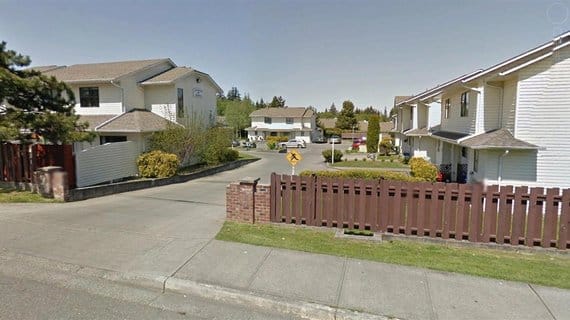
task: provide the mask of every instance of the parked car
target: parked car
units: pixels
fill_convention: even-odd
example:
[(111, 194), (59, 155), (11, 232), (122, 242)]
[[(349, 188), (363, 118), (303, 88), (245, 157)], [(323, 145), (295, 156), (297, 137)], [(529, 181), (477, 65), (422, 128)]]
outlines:
[(323, 143), (325, 143), (328, 141), (323, 137), (318, 137), (316, 138), (311, 142), (321, 144)]
[(340, 144), (341, 142), (341, 138), (338, 136), (334, 135), (330, 137), (328, 141), (329, 141), (329, 144)]
[(362, 139), (356, 139), (353, 141), (352, 148), (354, 150), (358, 150), (360, 146), (366, 144), (366, 141)]
[(231, 146), (234, 147), (238, 147), (240, 146), (240, 142), (237, 140), (232, 140)]
[(243, 147), (247, 148), (247, 149), (251, 148), (255, 148), (257, 147), (255, 142), (246, 141), (244, 142), (243, 143)]
[(306, 146), (306, 144), (304, 140), (296, 139), (291, 139), (286, 142), (279, 143), (278, 147), (279, 146), (281, 148), (305, 148)]

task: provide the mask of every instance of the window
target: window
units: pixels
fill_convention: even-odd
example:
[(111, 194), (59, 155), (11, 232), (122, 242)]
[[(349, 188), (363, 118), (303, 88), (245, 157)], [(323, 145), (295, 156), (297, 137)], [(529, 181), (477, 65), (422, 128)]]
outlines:
[(467, 158), (467, 149), (466, 147), (462, 147), (461, 150), (461, 155), (463, 158)]
[(449, 119), (450, 107), (450, 99), (446, 99), (444, 105), (444, 117), (445, 119)]
[(479, 156), (479, 152), (478, 150), (474, 150), (473, 155), (473, 171), (478, 172)]
[(98, 87), (81, 87), (79, 88), (80, 98), (80, 107), (99, 107), (99, 92)]
[(264, 117), (264, 123), (266, 124), (270, 124), (272, 123), (272, 119), (269, 117)]
[(100, 144), (113, 143), (119, 142), (123, 142), (127, 141), (127, 137), (125, 136), (101, 136), (100, 139)]
[(286, 124), (292, 124), (294, 123), (294, 119), (292, 118), (287, 117), (286, 120)]
[(461, 112), (460, 116), (462, 117), (466, 117), (468, 116), (469, 100), (469, 92), (465, 92), (461, 94)]
[(184, 98), (183, 89), (181, 88), (177, 88), (177, 116), (180, 117), (184, 117)]

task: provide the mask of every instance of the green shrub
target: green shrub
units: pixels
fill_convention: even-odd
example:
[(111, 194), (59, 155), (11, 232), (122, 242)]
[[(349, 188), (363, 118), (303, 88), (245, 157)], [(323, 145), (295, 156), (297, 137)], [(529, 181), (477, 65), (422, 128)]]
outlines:
[(180, 161), (177, 155), (156, 150), (148, 153), (143, 154), (138, 157), (137, 162), (139, 173), (142, 177), (149, 178), (159, 178), (170, 177), (175, 175), (180, 164)]
[(275, 142), (276, 144), (280, 142), (286, 142), (290, 139), (286, 136), (270, 136), (265, 140), (269, 143), (270, 142)]
[(438, 170), (436, 166), (423, 158), (419, 157), (413, 157), (409, 162), (412, 176), (423, 179), (427, 181), (436, 181)]
[(207, 140), (208, 144), (206, 146), (202, 156), (203, 161), (210, 165), (214, 165), (225, 162), (234, 160), (226, 160), (228, 159), (232, 159), (236, 153), (227, 150), (233, 150), (227, 147), (231, 144), (231, 132), (224, 128), (218, 127), (214, 127), (207, 130)]
[(352, 160), (357, 161), (358, 161), (358, 158), (355, 158)]
[[(325, 162), (332, 162), (332, 150), (330, 149), (328, 149), (321, 152), (325, 160)], [(342, 151), (338, 150), (335, 150), (334, 153), (334, 161), (336, 162), (340, 162), (342, 159), (343, 154)]]
[(425, 181), (425, 180), (417, 177), (413, 177), (405, 173), (401, 172), (386, 171), (372, 170), (353, 170), (331, 171), (324, 170), (316, 171), (307, 170), (300, 173), (301, 176), (309, 176), (314, 175), (322, 177), (333, 178), (346, 178), (372, 180), (378, 180), (383, 179), (387, 180), (412, 182)]
[(275, 150), (277, 146), (277, 142), (275, 141), (269, 141), (269, 139), (266, 143), (267, 147), (271, 150)]

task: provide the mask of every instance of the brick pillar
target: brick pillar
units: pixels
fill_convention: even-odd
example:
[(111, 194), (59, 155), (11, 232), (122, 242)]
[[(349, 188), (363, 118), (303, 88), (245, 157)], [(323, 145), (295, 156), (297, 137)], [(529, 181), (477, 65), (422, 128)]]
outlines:
[(255, 203), (254, 202), (255, 209), (254, 223), (270, 223), (270, 205), (271, 185), (263, 185), (259, 184), (261, 185), (257, 185), (256, 191), (254, 195)]
[(254, 223), (254, 202), (255, 204), (254, 195), (259, 178), (248, 178), (241, 179), (238, 183), (233, 183), (228, 186), (227, 193), (227, 199), (226, 203), (227, 209), (227, 218), (234, 221), (250, 223)]
[(69, 197), (69, 192), (67, 172), (61, 171), (56, 171), (51, 175), (53, 197), (58, 200), (67, 201)]

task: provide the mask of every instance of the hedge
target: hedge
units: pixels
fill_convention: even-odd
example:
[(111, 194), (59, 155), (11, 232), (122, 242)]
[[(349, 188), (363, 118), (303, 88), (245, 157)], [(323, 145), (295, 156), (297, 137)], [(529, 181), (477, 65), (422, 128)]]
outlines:
[(139, 173), (142, 177), (149, 178), (161, 178), (170, 177), (175, 175), (180, 164), (180, 160), (178, 158), (175, 154), (167, 153), (162, 151), (156, 150), (148, 153), (143, 154), (138, 157), (137, 162)]
[(435, 165), (421, 157), (415, 157), (409, 160), (411, 174), (413, 177), (424, 179), (425, 181), (429, 181), (433, 182), (436, 181), (437, 176), (438, 172), (438, 168)]
[(388, 171), (372, 170), (347, 170), (335, 171), (321, 170), (315, 171), (309, 170), (305, 170), (300, 173), (301, 176), (308, 176), (315, 175), (320, 177), (335, 178), (350, 178), (354, 179), (377, 180), (381, 179), (399, 181), (413, 182), (417, 182), (426, 181), (425, 179), (410, 176), (405, 173), (399, 172)]

